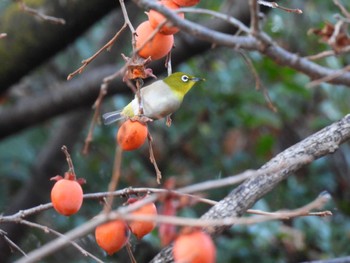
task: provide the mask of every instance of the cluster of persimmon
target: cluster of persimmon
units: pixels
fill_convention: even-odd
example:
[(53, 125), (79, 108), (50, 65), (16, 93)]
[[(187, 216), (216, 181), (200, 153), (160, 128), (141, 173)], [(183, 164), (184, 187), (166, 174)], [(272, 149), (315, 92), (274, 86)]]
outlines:
[[(131, 233), (135, 235), (137, 239), (141, 239), (155, 228), (156, 224), (152, 221), (142, 221), (135, 220), (130, 222), (126, 222), (120, 219), (118, 219), (103, 224), (97, 227), (95, 231), (95, 236), (97, 244), (109, 255), (112, 255), (117, 252), (125, 246), (129, 240)], [(210, 236), (201, 230), (196, 228), (185, 228), (178, 236), (175, 240), (172, 252), (175, 262), (200, 263), (214, 263), (216, 259), (216, 248)], [(136, 215), (157, 216), (157, 209), (154, 203), (149, 203), (132, 212), (132, 215)], [(127, 201), (129, 204), (140, 201), (136, 199), (130, 199)]]
[[(98, 226), (95, 230), (95, 236), (97, 244), (105, 251), (110, 255), (114, 254), (126, 245), (129, 240), (130, 232), (134, 234), (137, 239), (141, 239), (155, 228), (156, 224), (152, 221), (138, 221), (136, 220), (128, 222), (128, 223), (121, 219), (117, 219), (103, 224)], [(136, 215), (157, 216), (157, 209), (154, 203), (149, 203), (136, 210), (131, 213), (132, 215)], [(134, 198), (130, 198), (127, 202), (129, 204), (134, 203), (140, 201)]]
[[(134, 234), (137, 239), (141, 239), (155, 228), (156, 224), (152, 221), (135, 220), (127, 222), (121, 219), (116, 219), (100, 225), (95, 230), (95, 238), (97, 243), (108, 255), (112, 255), (124, 247), (128, 242), (130, 237), (130, 233)], [(175, 262), (201, 263), (214, 263), (216, 256), (216, 248), (210, 236), (199, 229), (195, 229), (185, 228), (174, 241), (173, 251), (173, 255)], [(75, 174), (71, 172), (66, 172), (64, 178), (57, 176), (50, 179), (57, 181), (51, 191), (51, 198), (54, 209), (59, 213), (66, 216), (72, 215), (78, 212), (83, 202), (83, 193), (81, 185), (84, 181), (76, 178)], [(136, 215), (157, 216), (157, 209), (154, 203), (149, 203), (132, 212), (132, 215)], [(131, 197), (126, 203), (130, 204), (138, 202), (139, 200)]]
[[(136, 48), (139, 49), (138, 54), (141, 57), (146, 59), (150, 57), (152, 61), (153, 60), (157, 60), (164, 57), (169, 53), (172, 48), (174, 44), (174, 37), (173, 35), (179, 31), (179, 28), (172, 26), (170, 22), (166, 22), (166, 18), (161, 14), (153, 9), (148, 12), (148, 20), (140, 24), (136, 29)], [(181, 7), (193, 6), (199, 3), (200, 0), (160, 0), (158, 3), (164, 6), (169, 9), (173, 10), (177, 10)], [(184, 13), (180, 12), (176, 14), (181, 18), (184, 19)], [(158, 29), (157, 33), (154, 31)]]

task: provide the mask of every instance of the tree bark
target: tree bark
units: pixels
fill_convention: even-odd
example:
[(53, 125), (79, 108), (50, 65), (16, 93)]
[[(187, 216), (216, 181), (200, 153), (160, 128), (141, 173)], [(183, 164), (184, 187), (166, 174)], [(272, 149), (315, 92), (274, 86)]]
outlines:
[[(302, 141), (290, 147), (276, 156), (264, 165), (258, 170), (256, 175), (247, 180), (236, 188), (228, 195), (204, 214), (201, 218), (206, 219), (219, 219), (233, 217), (241, 217), (245, 211), (254, 205), (259, 199), (272, 190), (283, 180), (293, 173), (297, 171), (302, 167), (325, 155), (334, 153), (338, 149), (339, 145), (350, 139), (350, 114), (339, 121), (331, 125), (308, 137)], [(151, 262), (156, 263), (164, 263), (173, 262), (172, 251), (171, 245), (161, 251)], [(218, 226), (204, 229), (213, 236), (220, 234), (224, 230), (228, 228), (227, 226)]]

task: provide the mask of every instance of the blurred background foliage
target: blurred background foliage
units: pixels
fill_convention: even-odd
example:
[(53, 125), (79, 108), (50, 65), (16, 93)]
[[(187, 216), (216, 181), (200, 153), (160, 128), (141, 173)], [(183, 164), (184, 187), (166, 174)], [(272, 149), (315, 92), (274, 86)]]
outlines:
[[(350, 90), (346, 87), (325, 84), (312, 88), (306, 87), (310, 80), (302, 74), (278, 65), (259, 54), (217, 47), (178, 66), (174, 71), (184, 71), (206, 78), (204, 83), (190, 92), (179, 111), (173, 115), (172, 127), (168, 128), (162, 120), (149, 124), (154, 140), (155, 155), (165, 180), (174, 176), (178, 186), (229, 176), (249, 169), (257, 169), (275, 155), (325, 126), (337, 120), (349, 112)], [(329, 218), (308, 217), (248, 226), (234, 226), (216, 239), (218, 262), (289, 262), (345, 256), (349, 254), (350, 223), (349, 168), (350, 146), (346, 143), (337, 153), (314, 162), (286, 180), (253, 207), (268, 211), (297, 208), (310, 202), (323, 191), (331, 192), (333, 198), (327, 208), (335, 215)], [(280, 10), (270, 10), (264, 19), (264, 29), (282, 46), (303, 55), (315, 54), (328, 48), (314, 36), (306, 33), (311, 28), (320, 28), (326, 20), (334, 23), (334, 14), (340, 12), (331, 1), (282, 1), (280, 3), (304, 10), (304, 15), (289, 14)], [(27, 181), (37, 157), (46, 141), (55, 131), (59, 117), (3, 140), (0, 144), (0, 211), (5, 210), (12, 197)], [(0, 107), (8, 107), (18, 99), (28, 94), (39, 93), (51, 86), (52, 82), (63, 81), (66, 75), (77, 68), (81, 60), (94, 53), (113, 32), (114, 12), (96, 24), (82, 37), (64, 51), (22, 80), (14, 89), (12, 97)], [(94, 140), (89, 156), (82, 156), (81, 151), (87, 131), (86, 126), (72, 155), (78, 177), (85, 177), (88, 183), (84, 187), (85, 194), (106, 191), (111, 175), (115, 149), (115, 137), (117, 126), (98, 126), (94, 133)], [(146, 144), (140, 151), (123, 153), (122, 176), (119, 188), (130, 187), (157, 187), (153, 168), (148, 159), (148, 148)], [(79, 213), (69, 218), (58, 215), (52, 210), (42, 213), (37, 221), (61, 232), (65, 232), (85, 222), (101, 211), (101, 204), (95, 200), (87, 200)], [(141, 241), (133, 240), (133, 246), (138, 262), (147, 262), (160, 248), (156, 230)], [(26, 251), (33, 250), (54, 237), (35, 229), (20, 245)], [(79, 241), (91, 252), (110, 263), (126, 256), (124, 251), (111, 257), (105, 255), (95, 244), (92, 233)], [(122, 107), (132, 96), (131, 92), (126, 95), (119, 95), (106, 100), (103, 110), (108, 111)], [(68, 257), (76, 262), (88, 262), (70, 247), (66, 253), (50, 257), (46, 262), (60, 262)], [(127, 43), (122, 51), (116, 44), (111, 54), (102, 54), (99, 61), (121, 62), (120, 52), (127, 53), (130, 47)], [(198, 217), (209, 208), (205, 205), (197, 205), (178, 212), (182, 216)], [(320, 63), (335, 68), (348, 64), (349, 55), (339, 57), (323, 59)], [(204, 193), (208, 198), (219, 200), (229, 193), (230, 187)], [(242, 53), (250, 58), (259, 76), (261, 88), (257, 91), (252, 70), (243, 58)], [(200, 7), (219, 8), (215, 1), (202, 1)], [(269, 107), (264, 92), (268, 95), (277, 112)], [(6, 7), (6, 1), (1, 1), (0, 8)], [(200, 20), (197, 14), (190, 17)], [(83, 74), (89, 74), (88, 67)], [(121, 199), (119, 205), (126, 201)]]

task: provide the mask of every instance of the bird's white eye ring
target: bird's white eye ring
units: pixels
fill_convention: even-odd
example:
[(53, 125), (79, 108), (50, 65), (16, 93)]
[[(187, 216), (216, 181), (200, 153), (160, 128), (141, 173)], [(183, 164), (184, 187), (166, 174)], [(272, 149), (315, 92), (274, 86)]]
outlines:
[(190, 78), (186, 75), (182, 75), (181, 79), (183, 82), (187, 82), (189, 79)]

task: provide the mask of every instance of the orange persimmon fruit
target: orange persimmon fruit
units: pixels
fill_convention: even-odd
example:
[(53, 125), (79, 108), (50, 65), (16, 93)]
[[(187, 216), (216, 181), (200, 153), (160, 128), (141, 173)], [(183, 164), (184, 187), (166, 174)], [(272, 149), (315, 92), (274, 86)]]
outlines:
[(124, 151), (131, 151), (140, 148), (144, 143), (147, 138), (148, 131), (147, 126), (146, 124), (139, 121), (134, 121), (129, 119), (124, 122), (120, 127), (117, 134), (117, 141), (118, 143)]
[(127, 225), (124, 221), (120, 220), (114, 220), (103, 224), (96, 227), (95, 232), (95, 238), (98, 245), (110, 255), (114, 254), (122, 248), (128, 242), (130, 234), (130, 230), (129, 230)]
[(81, 182), (77, 181), (74, 176), (70, 176), (67, 171), (65, 178), (58, 176), (51, 178), (51, 180), (57, 180), (53, 187), (51, 191), (51, 199), (54, 209), (59, 213), (63, 215), (68, 216), (72, 215), (78, 212), (83, 202), (83, 191), (81, 186)]
[(199, 0), (171, 0), (175, 3), (180, 6), (184, 6), (188, 7), (189, 6), (193, 6), (199, 3), (201, 1)]
[(139, 56), (146, 59), (150, 56), (152, 60), (156, 60), (165, 57), (171, 50), (173, 46), (174, 42), (174, 35), (165, 35), (158, 32), (154, 36), (154, 37), (148, 40), (152, 34), (153, 34), (154, 30), (149, 21), (145, 21), (139, 25), (136, 29), (136, 48), (142, 48), (138, 52)]
[[(165, 21), (166, 19), (163, 15), (156, 11), (151, 9), (148, 14), (148, 16), (150, 24), (153, 28), (157, 28), (157, 26)], [(174, 26), (169, 26), (169, 22), (168, 21), (165, 25), (160, 28), (159, 32), (166, 35), (176, 34), (179, 30), (180, 29)], [(162, 0), (158, 3), (170, 9), (175, 10), (180, 8), (179, 5), (178, 5), (173, 2), (169, 0)], [(184, 13), (178, 13), (178, 16), (183, 19), (184, 17)]]
[(178, 236), (174, 242), (173, 250), (174, 262), (199, 263), (214, 263), (216, 258), (216, 249), (211, 237), (207, 234), (200, 230), (193, 230), (193, 231), (182, 233)]
[[(129, 224), (130, 229), (133, 234), (139, 239), (151, 232), (155, 227), (157, 223), (150, 221), (131, 221)], [(157, 214), (157, 209), (154, 203), (149, 203), (130, 213), (133, 215), (141, 215), (156, 216)], [(138, 202), (137, 200), (130, 198), (127, 203), (134, 203)]]

